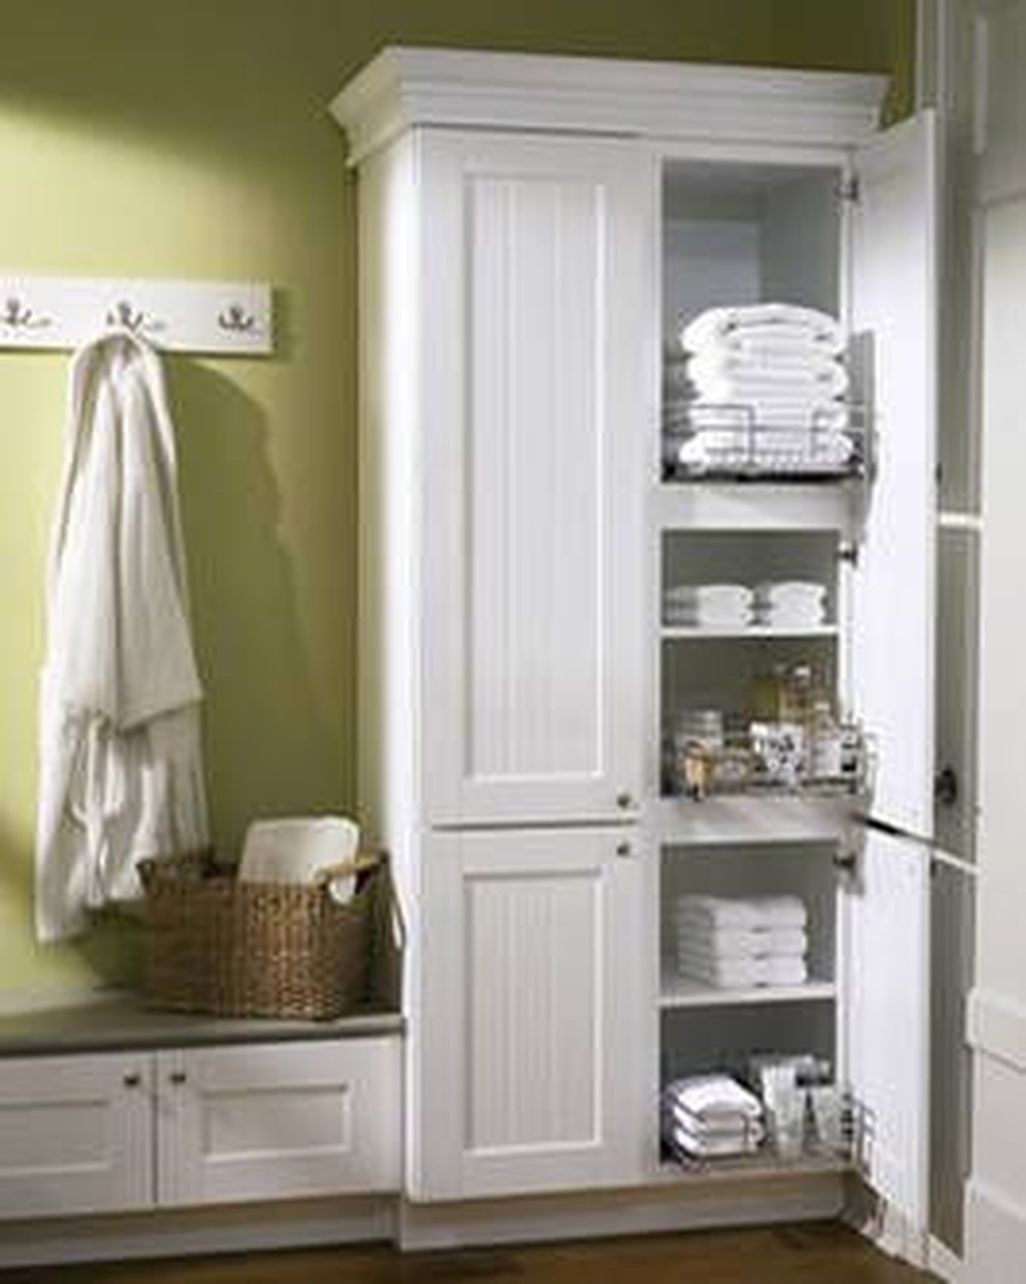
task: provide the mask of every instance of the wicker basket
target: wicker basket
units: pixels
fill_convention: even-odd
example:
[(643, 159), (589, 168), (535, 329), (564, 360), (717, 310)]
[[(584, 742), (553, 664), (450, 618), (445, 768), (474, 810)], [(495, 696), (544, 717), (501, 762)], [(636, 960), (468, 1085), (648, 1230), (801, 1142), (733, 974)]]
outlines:
[[(397, 996), (382, 992), (375, 973), (384, 974), (386, 990), (396, 983), (392, 921), (396, 908), (386, 859), (379, 854), (363, 854), (350, 864), (326, 869), (315, 884), (239, 883), (233, 867), (218, 866), (208, 852), (140, 862), (139, 871), (145, 894), (145, 995), (152, 1007), (233, 1016), (329, 1019)], [(329, 879), (354, 871), (359, 878), (351, 901), (338, 905), (328, 890)]]

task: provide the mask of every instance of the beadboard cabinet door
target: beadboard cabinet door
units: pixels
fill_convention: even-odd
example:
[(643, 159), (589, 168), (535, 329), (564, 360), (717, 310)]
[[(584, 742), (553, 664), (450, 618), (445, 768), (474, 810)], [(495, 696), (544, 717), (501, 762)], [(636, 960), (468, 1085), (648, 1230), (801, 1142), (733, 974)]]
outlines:
[(417, 143), (420, 190), (420, 372), (424, 650), (422, 727), (434, 729), (421, 751), (428, 824), (602, 821), (636, 813), (641, 777), (643, 500), (648, 419), (654, 400), (652, 276), (653, 161), (632, 141), (422, 130)]
[(645, 1060), (644, 1014), (655, 998), (646, 992), (643, 865), (635, 834), (625, 829), (450, 833), (431, 836), (425, 862), (412, 1067), (408, 1192), (413, 1200), (430, 1201), (632, 1184), (642, 1179), (652, 1091)]

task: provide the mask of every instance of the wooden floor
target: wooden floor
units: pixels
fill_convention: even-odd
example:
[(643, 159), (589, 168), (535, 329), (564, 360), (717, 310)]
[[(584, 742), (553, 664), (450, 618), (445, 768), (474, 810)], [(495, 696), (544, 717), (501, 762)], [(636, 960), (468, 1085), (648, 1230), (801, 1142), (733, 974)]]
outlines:
[(935, 1278), (891, 1261), (843, 1226), (820, 1224), (736, 1231), (694, 1232), (688, 1234), (404, 1256), (386, 1247), (321, 1249), (153, 1262), (52, 1268), (0, 1273), (5, 1284), (154, 1284), (418, 1284), (501, 1284), (505, 1281), (535, 1284), (806, 1284), (914, 1284)]

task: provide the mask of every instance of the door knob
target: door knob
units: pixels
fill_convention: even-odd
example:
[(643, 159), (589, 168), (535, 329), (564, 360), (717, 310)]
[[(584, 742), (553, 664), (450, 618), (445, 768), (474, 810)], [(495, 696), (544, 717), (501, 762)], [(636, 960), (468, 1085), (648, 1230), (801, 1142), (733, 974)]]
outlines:
[(630, 809), (634, 804), (634, 799), (632, 795), (629, 791), (620, 791), (616, 797), (616, 804), (619, 809), (624, 810)]
[(631, 843), (624, 841), (617, 843), (616, 850), (616, 854), (618, 857), (625, 858), (631, 856), (632, 852)]
[(169, 1080), (172, 1084), (178, 1086), (186, 1083), (187, 1079), (186, 1073), (181, 1070), (170, 1072)]
[(123, 1085), (127, 1088), (135, 1088), (139, 1086), (141, 1082), (141, 1075), (137, 1072), (128, 1072), (123, 1077)]

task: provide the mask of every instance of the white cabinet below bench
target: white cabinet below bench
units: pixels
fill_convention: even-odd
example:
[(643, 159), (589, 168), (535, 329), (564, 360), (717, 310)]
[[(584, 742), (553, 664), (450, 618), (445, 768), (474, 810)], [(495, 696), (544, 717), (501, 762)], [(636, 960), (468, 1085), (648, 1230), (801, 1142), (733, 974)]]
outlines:
[(0, 1217), (8, 1219), (326, 1195), (396, 1191), (399, 1184), (400, 1106), (400, 1042), (390, 1037), (333, 1041), (322, 1040), (165, 1050), (0, 1059)]

